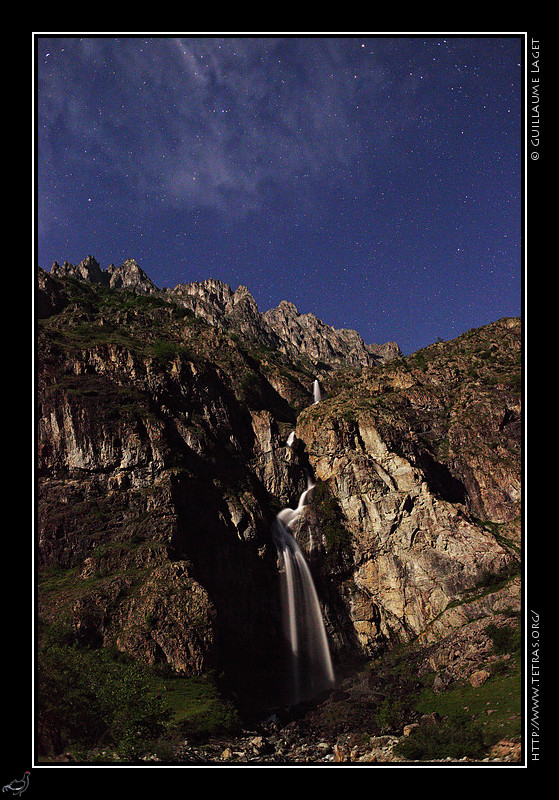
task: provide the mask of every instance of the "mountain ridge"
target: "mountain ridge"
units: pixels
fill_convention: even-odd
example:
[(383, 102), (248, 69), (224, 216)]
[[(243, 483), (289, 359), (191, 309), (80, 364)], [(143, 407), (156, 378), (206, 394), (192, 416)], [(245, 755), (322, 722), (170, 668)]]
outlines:
[(307, 354), (316, 364), (352, 366), (358, 368), (388, 361), (403, 356), (396, 342), (389, 341), (381, 345), (374, 343), (366, 344), (359, 333), (351, 329), (337, 329), (323, 322), (312, 311), (301, 315), (294, 303), (283, 299), (276, 308), (261, 313), (254, 298), (246, 286), (241, 285), (235, 290), (223, 281), (214, 278), (178, 284), (172, 289), (159, 289), (133, 258), (126, 259), (118, 268), (112, 264), (104, 271), (93, 256), (89, 255), (76, 265), (66, 261), (61, 265), (54, 261), (49, 274), (55, 278), (73, 277), (110, 288), (124, 289), (146, 295), (158, 296), (189, 310), (211, 323), (259, 340), (268, 346), (278, 348), (287, 355)]

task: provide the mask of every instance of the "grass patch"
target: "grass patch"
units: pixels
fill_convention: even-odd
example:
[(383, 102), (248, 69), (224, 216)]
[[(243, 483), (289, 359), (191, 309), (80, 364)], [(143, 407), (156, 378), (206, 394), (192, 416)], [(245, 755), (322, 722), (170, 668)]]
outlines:
[(419, 694), (415, 703), (415, 710), (422, 714), (437, 713), (443, 719), (439, 725), (421, 725), (409, 736), (401, 740), (397, 748), (399, 753), (407, 758), (426, 760), (450, 757), (459, 758), (466, 756), (472, 758), (483, 758), (491, 746), (503, 738), (515, 740), (521, 736), (522, 727), (521, 712), (521, 675), (520, 652), (509, 663), (499, 662), (492, 675), (482, 686), (474, 687), (466, 683), (437, 694), (425, 687)]
[(192, 359), (193, 355), (189, 349), (178, 341), (172, 339), (158, 338), (151, 343), (150, 348), (151, 353), (160, 367), (165, 367), (171, 361), (180, 355), (187, 359)]
[(162, 698), (164, 707), (169, 711), (171, 724), (179, 734), (194, 740), (201, 740), (209, 736), (234, 730), (240, 726), (240, 720), (234, 705), (222, 697), (211, 674), (206, 674), (202, 676), (162, 678), (154, 680), (153, 688), (157, 696)]
[[(435, 711), (442, 715), (454, 717), (461, 711), (467, 710), (470, 716), (476, 718), (489, 732), (510, 736), (520, 734), (521, 687), (520, 657), (508, 674), (494, 675), (481, 686), (473, 687), (469, 684), (461, 685), (436, 694), (424, 689), (416, 704), (416, 709), (422, 713), (429, 713)], [(494, 713), (487, 714), (488, 710)]]

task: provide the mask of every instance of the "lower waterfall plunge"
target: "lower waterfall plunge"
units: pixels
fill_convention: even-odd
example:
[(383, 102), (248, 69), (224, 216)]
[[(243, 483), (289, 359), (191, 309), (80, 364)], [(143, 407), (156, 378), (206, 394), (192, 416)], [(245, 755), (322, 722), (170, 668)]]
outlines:
[[(278, 553), (282, 594), (282, 609), (285, 635), (290, 647), (290, 665), (291, 679), (290, 704), (295, 705), (318, 695), (334, 686), (335, 678), (323, 618), (312, 576), (303, 554), (292, 532), (306, 504), (306, 500), (313, 487), (309, 479), (307, 488), (301, 495), (296, 509), (284, 508), (276, 517), (273, 528), (273, 537)], [(292, 445), (293, 437), (289, 436), (288, 445)]]

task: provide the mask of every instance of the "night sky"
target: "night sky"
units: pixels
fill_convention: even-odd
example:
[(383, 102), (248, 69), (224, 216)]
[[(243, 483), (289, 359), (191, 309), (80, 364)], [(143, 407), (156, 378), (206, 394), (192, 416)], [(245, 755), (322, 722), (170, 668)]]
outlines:
[(367, 343), (397, 341), (405, 354), (503, 317), (521, 314), (522, 245), (522, 111), (523, 37), (519, 34), (427, 35), (147, 36), (36, 36), (36, 260), (47, 272), (54, 261), (77, 263), (91, 253), (104, 269), (133, 257), (159, 288), (210, 278), (248, 287), (262, 312), (287, 299), (336, 328), (355, 328)]

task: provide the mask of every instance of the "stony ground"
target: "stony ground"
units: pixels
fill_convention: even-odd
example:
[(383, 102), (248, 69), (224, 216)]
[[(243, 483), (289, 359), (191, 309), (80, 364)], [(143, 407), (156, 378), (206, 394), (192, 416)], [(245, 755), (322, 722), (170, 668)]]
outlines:
[[(487, 625), (487, 620), (474, 621), (437, 644), (416, 649), (409, 647), (394, 651), (366, 664), (349, 665), (339, 673), (336, 690), (304, 707), (277, 710), (266, 718), (203, 740), (175, 725), (166, 732), (168, 737), (148, 744), (139, 762), (148, 765), (213, 766), (369, 765), (423, 763), (455, 764), (487, 763), (509, 765), (521, 765), (521, 663), (515, 616), (503, 615)], [(86, 763), (107, 764), (122, 763), (114, 752), (107, 749), (86, 753)], [(67, 752), (43, 760), (69, 764), (82, 761), (78, 754)]]
[[(282, 728), (270, 722), (264, 731), (246, 731), (240, 736), (214, 738), (202, 745), (194, 746), (185, 741), (170, 753), (151, 754), (144, 757), (143, 762), (154, 765), (171, 762), (178, 765), (227, 765), (231, 766), (250, 765), (290, 766), (296, 764), (323, 765), (333, 764), (356, 765), (397, 763), (406, 764), (419, 762), (404, 758), (395, 752), (395, 748), (403, 737), (410, 734), (407, 730), (402, 736), (390, 735), (359, 737), (349, 735), (339, 736), (334, 741), (318, 738), (302, 740), (296, 725), (291, 724)], [(473, 759), (468, 757), (435, 759), (428, 763), (495, 763), (512, 764), (521, 762), (521, 744), (504, 738), (491, 748), (483, 759)], [(53, 759), (61, 763), (72, 763), (76, 759), (68, 753)], [(103, 763), (103, 755), (107, 756), (105, 763), (119, 763), (110, 753), (99, 754), (97, 763)]]
[[(186, 744), (178, 751), (179, 763), (261, 764), (279, 765), (304, 764), (328, 764), (332, 763), (349, 765), (393, 763), (415, 763), (396, 754), (393, 750), (402, 737), (389, 735), (369, 737), (365, 740), (356, 741), (350, 734), (335, 741), (315, 740), (302, 742), (288, 727), (265, 733), (249, 733), (232, 741), (213, 741), (201, 748), (190, 747)], [(520, 744), (504, 739), (492, 748), (482, 762), (509, 763), (519, 762), (521, 757)], [(429, 763), (478, 763), (476, 759), (464, 757), (459, 759), (439, 759)]]
[[(493, 635), (507, 636), (511, 652), (497, 653), (486, 621), (480, 620), (462, 628), (453, 636), (432, 646), (415, 651), (409, 648), (387, 655), (363, 668), (351, 668), (339, 679), (336, 691), (305, 707), (283, 709), (238, 731), (211, 737), (204, 741), (181, 738), (154, 743), (141, 760), (153, 766), (158, 764), (239, 766), (264, 765), (277, 766), (338, 764), (343, 765), (390, 764), (426, 763), (487, 763), (515, 765), (521, 763), (520, 724), (521, 713), (518, 674), (520, 665), (514, 637), (516, 629), (513, 617), (503, 616), (493, 627)], [(113, 763), (119, 759), (108, 751), (89, 754), (95, 763)], [(66, 752), (54, 760), (65, 763), (76, 761), (76, 757)], [(443, 751), (448, 752), (449, 736), (453, 741), (452, 756), (443, 757)], [(448, 724), (457, 714), (461, 717), (458, 726)], [(418, 690), (424, 699), (417, 705)]]
[[(297, 719), (282, 722), (274, 715), (250, 729), (245, 729), (238, 733), (211, 737), (202, 743), (185, 740), (171, 743), (159, 742), (155, 749), (140, 760), (146, 765), (169, 764), (197, 766), (213, 765), (220, 766), (265, 765), (276, 766), (337, 764), (342, 765), (393, 764), (426, 763), (417, 759), (406, 758), (398, 752), (398, 746), (419, 727), (427, 728), (441, 725), (443, 721), (437, 713), (425, 714), (396, 732), (382, 735), (370, 735), (364, 732), (352, 733), (321, 729), (314, 711)], [(489, 748), (482, 757), (473, 758), (466, 756), (428, 759), (428, 764), (471, 763), (521, 764), (522, 755), (519, 737), (505, 737)], [(91, 760), (97, 763), (119, 763), (119, 758), (109, 751), (97, 752)], [(69, 752), (52, 759), (61, 763), (71, 763), (79, 760)], [(322, 706), (321, 714), (328, 705), (328, 701)]]

